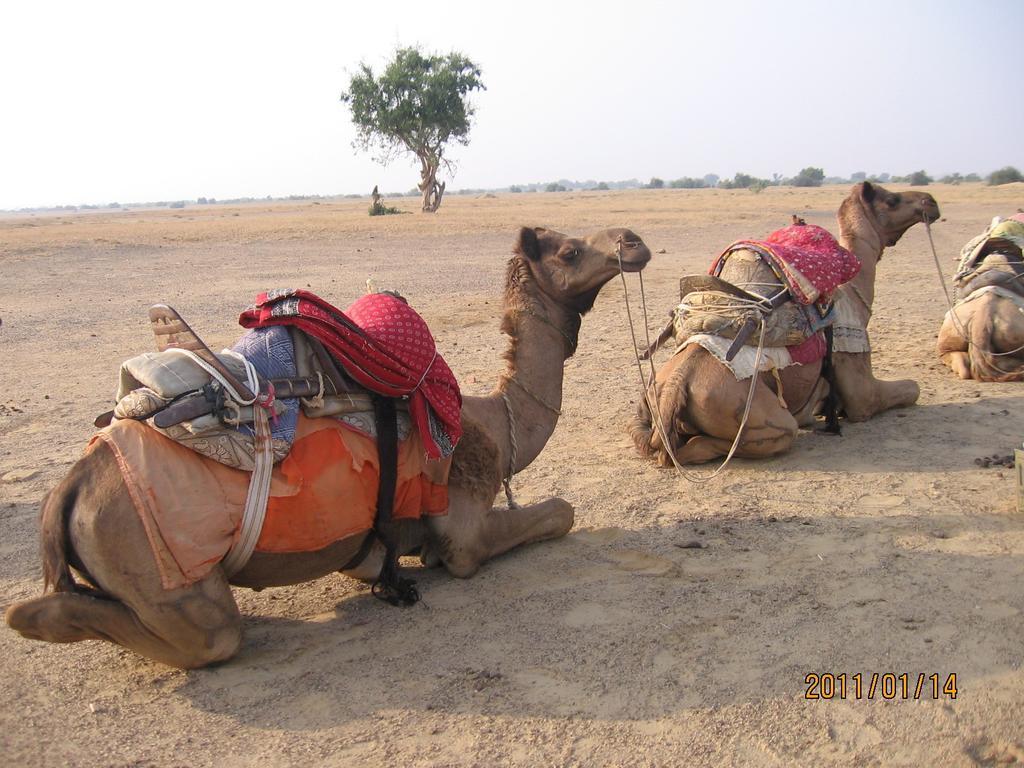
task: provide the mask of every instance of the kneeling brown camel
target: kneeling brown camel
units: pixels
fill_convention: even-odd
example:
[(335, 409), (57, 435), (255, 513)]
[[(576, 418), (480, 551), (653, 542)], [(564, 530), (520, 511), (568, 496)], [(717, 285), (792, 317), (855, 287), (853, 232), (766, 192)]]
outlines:
[(1007, 221), (995, 219), (986, 232), (965, 246), (960, 269), (954, 280), (961, 298), (945, 317), (939, 333), (937, 348), (939, 356), (960, 378), (989, 382), (1024, 381), (1024, 234), (1024, 214), (1018, 214)]
[[(455, 451), (449, 479), (449, 513), (407, 523), (400, 532), (402, 553), (424, 552), (458, 578), (472, 576), (483, 562), (522, 544), (563, 536), (575, 519), (572, 505), (558, 497), (515, 509), (491, 508), (503, 479), (531, 464), (555, 429), (562, 398), (563, 363), (575, 350), (582, 315), (590, 310), (602, 286), (622, 271), (640, 271), (650, 259), (650, 250), (627, 229), (606, 229), (586, 238), (574, 238), (542, 228), (522, 228), (508, 266), (502, 329), (512, 338), (504, 371), (490, 396), (465, 398), (462, 413), (463, 436)], [(145, 532), (111, 450), (102, 445), (82, 458), (42, 504), (43, 570), (47, 595), (11, 606), (5, 615), (9, 625), (27, 638), (56, 642), (98, 639), (114, 642), (152, 659), (180, 668), (200, 667), (232, 657), (241, 645), (241, 619), (229, 584), (258, 588), (300, 583), (337, 571), (359, 551), (366, 533), (349, 536), (313, 553), (258, 553), (229, 581), (219, 564), (206, 577), (184, 588), (164, 589)], [(71, 568), (83, 575), (94, 589), (76, 584)]]
[[(892, 192), (866, 181), (855, 186), (837, 211), (841, 244), (862, 262), (859, 274), (836, 291), (837, 329), (833, 362), (840, 406), (850, 421), (863, 421), (882, 411), (915, 403), (920, 389), (914, 381), (884, 381), (874, 378), (866, 330), (873, 302), (876, 267), (885, 247), (894, 245), (914, 223), (937, 220), (940, 211), (932, 195), (920, 192)], [(657, 409), (669, 443), (664, 443), (645, 398), (641, 398), (637, 416), (630, 424), (630, 433), (638, 452), (666, 467), (671, 464), (670, 450), (679, 464), (702, 463), (728, 454), (739, 430), (751, 382), (738, 379), (721, 361), (700, 345), (692, 344), (679, 351), (658, 370), (649, 395)], [(778, 381), (770, 373), (760, 373), (746, 425), (735, 455), (750, 458), (773, 456), (789, 449), (800, 426), (812, 425), (829, 391), (820, 362), (812, 365), (791, 365), (778, 371)]]

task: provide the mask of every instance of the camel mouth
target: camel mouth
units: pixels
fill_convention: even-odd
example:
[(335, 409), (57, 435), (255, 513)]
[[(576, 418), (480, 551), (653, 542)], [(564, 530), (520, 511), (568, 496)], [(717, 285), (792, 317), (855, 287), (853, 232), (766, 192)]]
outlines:
[(617, 256), (617, 261), (621, 266), (622, 272), (639, 272), (648, 264), (651, 259), (651, 254), (649, 250), (642, 241), (620, 241)]
[(651, 258), (648, 254), (639, 258), (628, 260), (624, 258), (621, 262), (621, 271), (630, 273), (642, 271), (649, 262)]

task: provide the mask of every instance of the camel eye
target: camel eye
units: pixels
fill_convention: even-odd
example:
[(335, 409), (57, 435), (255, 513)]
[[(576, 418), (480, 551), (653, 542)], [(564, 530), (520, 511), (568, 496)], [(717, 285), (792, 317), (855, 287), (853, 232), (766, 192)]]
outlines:
[(576, 260), (579, 256), (579, 248), (573, 248), (565, 251), (561, 254), (561, 258), (565, 261), (570, 263)]
[(888, 207), (893, 208), (897, 207), (900, 203), (901, 199), (899, 195), (892, 195), (886, 200)]

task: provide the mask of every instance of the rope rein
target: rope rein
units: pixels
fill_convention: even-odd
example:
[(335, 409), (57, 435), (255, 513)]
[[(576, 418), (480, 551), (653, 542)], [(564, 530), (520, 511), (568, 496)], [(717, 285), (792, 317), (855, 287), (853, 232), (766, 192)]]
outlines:
[(508, 504), (509, 509), (518, 509), (519, 505), (515, 500), (510, 486), (510, 482), (515, 472), (515, 466), (518, 449), (516, 437), (515, 424), (510, 400), (506, 391), (502, 391), (502, 397), (505, 407), (510, 433), (510, 454), (508, 471), (502, 481)]
[[(678, 461), (667, 435), (656, 400), (652, 402), (651, 392), (657, 388), (654, 386), (655, 374), (653, 355), (649, 358), (651, 370), (650, 385), (645, 380), (643, 367), (639, 354), (636, 335), (630, 305), (627, 286), (622, 266), (621, 242), (618, 251), (618, 256), (628, 320), (633, 343), (633, 351), (645, 400), (665, 450), (679, 475), (690, 482), (703, 483), (710, 481), (723, 471), (732, 459), (740, 443), (748, 421), (763, 358), (766, 308), (753, 302), (759, 313), (760, 331), (751, 383), (738, 431), (728, 453), (720, 466), (709, 475), (704, 476), (686, 471)], [(649, 348), (649, 336), (646, 299), (642, 276), (641, 272), (640, 283), (641, 299), (644, 315), (644, 326)]]
[[(520, 505), (515, 500), (510, 484), (515, 471), (518, 448), (514, 416), (510, 398), (506, 389), (501, 392), (509, 428), (510, 453), (508, 469), (502, 479), (502, 483), (507, 500), (509, 509), (519, 509)], [(512, 374), (502, 374), (501, 378), (510, 383), (514, 384), (539, 405), (559, 418), (563, 412), (547, 402)], [(548, 318), (528, 308), (521, 308), (516, 313), (525, 313), (543, 322), (558, 332), (568, 343), (567, 355), (566, 359), (574, 355), (577, 347), (577, 341)]]

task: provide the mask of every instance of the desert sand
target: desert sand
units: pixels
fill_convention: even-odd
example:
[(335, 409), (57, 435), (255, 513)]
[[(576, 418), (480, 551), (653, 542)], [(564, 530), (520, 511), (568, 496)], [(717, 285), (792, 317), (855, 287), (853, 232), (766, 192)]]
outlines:
[[(6, 766), (553, 765), (986, 765), (1024, 761), (1024, 517), (1016, 512), (1014, 470), (976, 464), (978, 457), (1008, 454), (1024, 440), (1022, 385), (961, 382), (935, 357), (934, 343), (946, 307), (922, 225), (884, 254), (871, 332), (877, 376), (917, 379), (923, 392), (917, 406), (845, 427), (839, 438), (802, 431), (791, 453), (770, 461), (735, 461), (715, 480), (696, 484), (638, 458), (625, 432), (640, 388), (620, 280), (608, 285), (583, 323), (578, 354), (567, 363), (564, 413), (546, 451), (512, 483), (522, 500), (561, 495), (576, 506), (576, 527), (566, 538), (513, 551), (462, 582), (437, 569), (417, 573), (424, 600), (409, 610), (388, 607), (341, 574), (291, 588), (235, 591), (246, 620), (243, 649), (223, 667), (189, 672), (175, 671), (98, 640), (65, 646), (31, 642), (0, 626), (0, 763)], [(448, 196), (437, 215), (366, 216), (366, 200), (4, 216), (0, 220), (0, 608), (41, 592), (36, 528), (39, 501), (83, 451), (95, 415), (110, 408), (119, 361), (153, 347), (145, 309), (158, 301), (173, 304), (216, 349), (239, 335), (237, 315), (260, 289), (304, 287), (343, 307), (360, 295), (367, 280), (402, 291), (432, 326), (441, 351), (470, 395), (489, 392), (501, 367), (500, 298), (505, 263), (519, 225), (542, 225), (575, 235), (614, 225), (632, 227), (656, 253), (643, 277), (653, 329), (675, 302), (677, 277), (704, 269), (735, 238), (763, 236), (798, 215), (836, 231), (834, 215), (848, 189), (693, 190)], [(947, 277), (962, 245), (993, 217), (1024, 207), (1024, 184), (994, 187), (930, 185), (943, 211), (932, 232)], [(809, 673), (863, 675), (862, 695), (806, 700)], [(883, 700), (881, 682), (868, 701), (868, 682), (873, 674), (909, 675), (909, 699)], [(642, 334), (638, 277), (626, 276), (633, 315)], [(931, 695), (931, 674), (942, 683), (956, 674), (956, 697)], [(929, 678), (919, 701), (913, 695), (920, 674)], [(416, 200), (387, 201), (413, 212)]]

